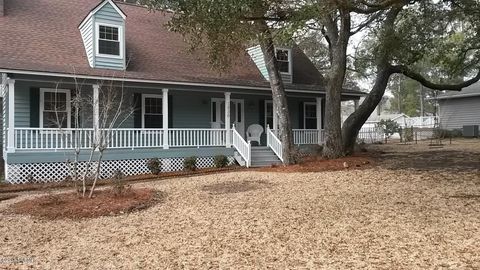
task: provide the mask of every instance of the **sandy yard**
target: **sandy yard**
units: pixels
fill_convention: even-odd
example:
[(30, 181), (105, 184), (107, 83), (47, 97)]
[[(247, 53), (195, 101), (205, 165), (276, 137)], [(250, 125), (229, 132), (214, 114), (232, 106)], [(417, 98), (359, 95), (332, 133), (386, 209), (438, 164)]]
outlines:
[[(268, 268), (353, 269), (366, 268), (391, 269), (480, 269), (480, 140), (455, 142), (442, 148), (431, 149), (426, 145), (382, 145), (373, 147), (380, 152), (378, 164), (364, 170), (351, 169), (331, 172), (293, 173), (246, 171), (194, 177), (171, 179), (135, 185), (139, 187), (153, 187), (165, 193), (165, 199), (154, 207), (127, 215), (79, 220), (59, 220), (51, 221), (0, 212), (0, 268), (69, 269), (179, 269), (231, 268), (235, 269)], [(10, 204), (34, 196), (40, 192), (28, 192), (18, 197), (0, 202), (0, 211), (7, 209)]]

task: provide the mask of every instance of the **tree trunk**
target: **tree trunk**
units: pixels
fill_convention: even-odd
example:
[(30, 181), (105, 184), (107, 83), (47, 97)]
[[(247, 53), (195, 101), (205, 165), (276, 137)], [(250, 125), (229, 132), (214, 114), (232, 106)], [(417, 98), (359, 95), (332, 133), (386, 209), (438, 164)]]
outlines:
[(293, 155), (293, 136), (286, 94), (283, 82), (278, 67), (275, 54), (275, 49), (273, 39), (270, 30), (265, 22), (263, 21), (258, 23), (261, 33), (262, 33), (259, 39), (267, 69), (269, 77), (270, 84), (272, 91), (273, 107), (278, 109), (278, 115), (279, 133), (283, 148), (282, 157), (283, 155), (283, 162), (286, 166), (295, 162)]
[(338, 29), (336, 20), (331, 19), (327, 21), (326, 26), (329, 43), (329, 47), (331, 67), (329, 72), (326, 93), (325, 128), (325, 145), (323, 151), (323, 156), (329, 159), (341, 157), (345, 155), (343, 147), (341, 124), (341, 96), (346, 74), (347, 64), (347, 50), (351, 26), (350, 13), (340, 10), (340, 29)]
[(390, 69), (386, 66), (381, 69), (377, 74), (374, 86), (369, 94), (365, 99), (360, 105), (357, 110), (348, 117), (343, 124), (342, 133), (345, 154), (349, 155), (353, 154), (356, 141), (359, 132), (361, 128), (368, 118), (374, 111), (381, 100), (385, 92), (391, 73)]

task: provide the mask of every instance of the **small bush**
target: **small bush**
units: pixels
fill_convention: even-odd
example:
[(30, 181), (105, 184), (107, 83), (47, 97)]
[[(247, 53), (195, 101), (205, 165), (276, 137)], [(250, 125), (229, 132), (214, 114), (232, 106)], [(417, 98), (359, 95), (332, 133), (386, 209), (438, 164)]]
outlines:
[(161, 163), (159, 159), (157, 158), (153, 158), (147, 161), (147, 166), (149, 170), (150, 170), (152, 174), (156, 175), (160, 173), (161, 171)]
[(218, 155), (214, 157), (214, 164), (216, 168), (223, 168), (227, 166), (229, 162), (228, 158), (224, 155)]
[(404, 131), (401, 133), (402, 137), (402, 141), (406, 142), (410, 142), (413, 141), (414, 137), (414, 134), (413, 127), (411, 128), (405, 128), (401, 131)]
[(381, 120), (377, 125), (377, 127), (382, 129), (386, 137), (386, 138), (390, 138), (393, 134), (398, 133), (401, 131), (400, 125), (396, 122), (392, 120), (388, 119), (389, 120)]
[(195, 171), (197, 169), (197, 165), (196, 164), (197, 158), (196, 156), (192, 156), (192, 157), (185, 158), (184, 163), (184, 170), (191, 171)]
[(113, 180), (113, 184), (112, 189), (114, 194), (118, 196), (122, 195), (126, 193), (130, 190), (131, 186), (130, 185), (126, 185), (125, 180), (125, 175), (121, 170), (117, 170), (114, 175)]

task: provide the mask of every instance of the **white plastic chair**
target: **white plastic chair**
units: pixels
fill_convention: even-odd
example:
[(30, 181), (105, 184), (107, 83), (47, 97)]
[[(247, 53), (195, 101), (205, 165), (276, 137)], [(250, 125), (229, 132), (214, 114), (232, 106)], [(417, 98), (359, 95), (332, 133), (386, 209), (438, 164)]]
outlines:
[(263, 127), (261, 125), (257, 124), (251, 124), (247, 129), (246, 136), (247, 134), (247, 141), (255, 141), (260, 145), (261, 136), (264, 131)]

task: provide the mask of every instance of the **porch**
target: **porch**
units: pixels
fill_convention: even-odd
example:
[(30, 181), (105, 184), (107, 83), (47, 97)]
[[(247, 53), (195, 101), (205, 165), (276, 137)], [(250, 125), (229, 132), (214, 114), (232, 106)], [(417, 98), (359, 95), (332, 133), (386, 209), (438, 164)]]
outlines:
[[(282, 145), (275, 132), (268, 128), (277, 126), (277, 116), (271, 100), (271, 91), (250, 91), (230, 89), (189, 89), (178, 87), (161, 88), (137, 84), (112, 87), (117, 91), (121, 91), (126, 107), (130, 106), (135, 110), (121, 121), (107, 128), (102, 123), (102, 118), (106, 87), (95, 83), (82, 85), (80, 91), (73, 92), (78, 85), (65, 82), (61, 84), (43, 81), (16, 79), (9, 79), (4, 100), (5, 121), (4, 152), (7, 164), (22, 164), (36, 162), (62, 162), (71, 157), (75, 149), (86, 152), (95, 147), (100, 137), (108, 150), (107, 160), (116, 159), (115, 153), (119, 153), (123, 159), (144, 159), (175, 155), (179, 158), (190, 156), (209, 156), (219, 154), (231, 155), (243, 166), (252, 166), (252, 146), (265, 146), (280, 160)], [(301, 94), (288, 96), (295, 145), (323, 144), (323, 99), (316, 94)], [(264, 129), (259, 141), (251, 142), (246, 132), (250, 125), (259, 125)], [(80, 120), (74, 118), (73, 102), (78, 95), (89, 98), (90, 102), (82, 106), (79, 116)]]

